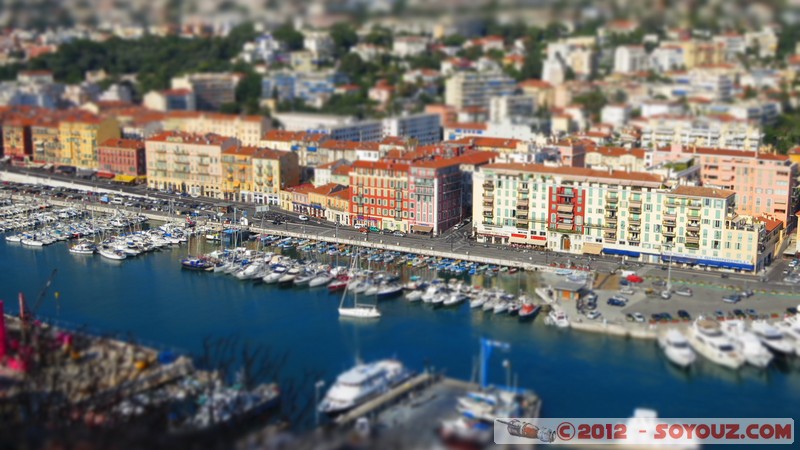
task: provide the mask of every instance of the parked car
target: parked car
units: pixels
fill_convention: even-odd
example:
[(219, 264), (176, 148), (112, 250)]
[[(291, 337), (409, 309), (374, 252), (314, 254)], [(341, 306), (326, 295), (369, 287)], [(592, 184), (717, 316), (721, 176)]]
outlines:
[(599, 312), (594, 310), (589, 312), (586, 315), (587, 318), (591, 320), (595, 320), (601, 317), (603, 315)]
[(735, 317), (740, 318), (746, 318), (746, 315), (743, 310), (739, 309), (734, 309), (732, 312)]
[(750, 319), (757, 319), (758, 317), (758, 313), (755, 309), (749, 308), (751, 309), (746, 309), (745, 312)]
[(716, 310), (714, 314), (714, 316), (718, 319), (723, 319), (727, 316), (726, 315), (723, 311), (720, 310)]
[(691, 315), (685, 310), (678, 310), (677, 314), (680, 319), (687, 320), (691, 320)]
[(393, 236), (400, 237), (404, 237), (405, 235), (405, 234), (399, 231), (395, 231), (393, 234)]
[(653, 286), (660, 287), (664, 287), (666, 286), (666, 282), (662, 280), (655, 280), (652, 282)]
[(680, 287), (676, 289), (675, 289), (674, 293), (681, 296), (688, 297), (692, 297), (693, 293), (692, 289), (688, 287)]
[(740, 295), (744, 298), (748, 298), (754, 295), (754, 291), (751, 289), (741, 290)]
[(596, 300), (594, 301), (589, 301), (584, 304), (584, 307), (589, 310), (593, 310), (597, 309), (597, 304)]
[(629, 286), (625, 286), (620, 289), (620, 293), (622, 294), (633, 295), (635, 292), (633, 288)]
[(722, 301), (728, 303), (737, 303), (742, 300), (741, 299), (740, 295), (736, 294), (730, 294), (723, 296)]
[(386, 228), (385, 228), (381, 230), (380, 233), (381, 234), (387, 235), (392, 233), (392, 231)]
[(370, 226), (369, 229), (370, 232), (379, 232), (380, 230), (379, 228), (372, 226)]
[(620, 298), (614, 297), (612, 297), (608, 299), (607, 304), (613, 306), (622, 307), (626, 306), (626, 302), (619, 299)]
[(301, 221), (309, 221), (309, 219), (308, 217), (304, 215), (301, 215), (297, 218)]
[(635, 322), (637, 322), (641, 323), (645, 322), (645, 317), (642, 313), (636, 312), (635, 311), (632, 315)]
[(664, 290), (660, 292), (660, 297), (663, 299), (667, 300), (671, 298), (671, 292), (668, 290)]

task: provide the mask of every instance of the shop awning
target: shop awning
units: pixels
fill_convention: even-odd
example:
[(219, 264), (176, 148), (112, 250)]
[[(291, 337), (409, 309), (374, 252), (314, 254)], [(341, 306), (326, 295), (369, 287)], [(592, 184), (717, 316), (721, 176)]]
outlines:
[(509, 243), (516, 244), (530, 244), (533, 242), (523, 236), (524, 237), (521, 237), (512, 235), (509, 239)]
[(573, 206), (571, 205), (558, 205), (558, 209), (557, 207), (558, 212), (565, 213), (572, 213), (573, 211)]
[(113, 181), (118, 182), (127, 183), (131, 183), (135, 181), (137, 177), (133, 176), (125, 175), (116, 175)]
[(547, 242), (547, 240), (545, 239), (535, 239), (532, 237), (531, 239), (527, 241), (528, 244), (542, 246), (546, 246)]
[(617, 249), (603, 248), (602, 253), (609, 255), (625, 256), (629, 257), (636, 258), (640, 257), (640, 253), (632, 251)]
[(412, 225), (411, 228), (412, 232), (427, 233), (429, 233), (433, 231), (433, 227), (431, 226), (419, 225)]
[(600, 255), (603, 249), (603, 248), (602, 244), (596, 243), (584, 243), (583, 246), (583, 253), (586, 254), (596, 255)]

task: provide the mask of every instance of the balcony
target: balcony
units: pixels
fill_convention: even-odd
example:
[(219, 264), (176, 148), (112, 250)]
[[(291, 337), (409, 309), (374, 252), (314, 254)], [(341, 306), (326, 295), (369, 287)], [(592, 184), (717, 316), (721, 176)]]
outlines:
[(557, 199), (556, 203), (560, 205), (572, 205), (573, 203), (573, 197), (564, 197), (560, 195), (557, 198)]
[(676, 225), (676, 221), (673, 217), (673, 219), (667, 219), (665, 218), (662, 222), (662, 224), (666, 227), (675, 227)]
[(665, 228), (663, 229), (662, 230), (662, 235), (667, 236), (675, 236), (675, 229), (673, 228)]
[(699, 243), (691, 243), (687, 242), (684, 246), (688, 249), (699, 249)]
[(529, 210), (529, 206), (526, 204), (520, 204), (516, 206), (516, 209), (520, 211), (527, 211)]
[(486, 192), (486, 190), (483, 194), (483, 198), (486, 199), (492, 199), (494, 198), (494, 194), (490, 192)]
[(685, 237), (687, 244), (691, 242), (692, 243), (699, 243), (700, 238), (699, 234), (695, 234), (687, 233)]
[(614, 204), (618, 203), (619, 200), (618, 196), (614, 195), (607, 195), (605, 199), (606, 203), (614, 203)]
[(629, 220), (629, 224), (632, 225), (637, 226), (641, 225), (641, 218), (637, 217), (630, 217)]
[(484, 211), (483, 214), (484, 217), (487, 218), (493, 218), (493, 211)]
[(565, 190), (556, 194), (559, 196), (573, 198), (575, 196), (574, 191), (570, 190)]
[(522, 187), (518, 189), (518, 194), (521, 194), (526, 195), (529, 193), (529, 189), (526, 187)]
[(484, 201), (482, 206), (492, 208), (493, 206), (493, 201), (489, 200), (491, 201)]
[(615, 203), (608, 203), (605, 205), (605, 209), (609, 211), (617, 211), (618, 209), (618, 205)]
[(525, 221), (529, 221), (528, 215), (526, 214), (522, 214), (524, 215), (517, 215), (516, 219), (518, 220)]
[(488, 182), (484, 182), (483, 185), (482, 185), (485, 191), (494, 191), (494, 183), (490, 182), (486, 181)]
[(665, 202), (665, 206), (670, 207), (676, 207), (680, 206), (678, 201), (673, 198), (668, 198)]
[(615, 230), (617, 229), (617, 225), (616, 221), (612, 223), (606, 222), (603, 224), (603, 228), (606, 229), (611, 229)]
[(640, 242), (640, 238), (638, 234), (633, 234), (629, 236), (629, 241), (634, 242)]
[(699, 231), (700, 229), (700, 223), (698, 222), (689, 222), (687, 225), (687, 230), (692, 231)]
[(573, 224), (562, 223), (558, 223), (555, 228), (559, 231), (571, 231), (573, 228)]
[(698, 201), (689, 201), (687, 204), (690, 210), (691, 209), (697, 210), (702, 208), (702, 203)]
[(630, 225), (629, 224), (628, 229), (629, 232), (638, 233), (641, 231), (641, 227), (639, 226)]

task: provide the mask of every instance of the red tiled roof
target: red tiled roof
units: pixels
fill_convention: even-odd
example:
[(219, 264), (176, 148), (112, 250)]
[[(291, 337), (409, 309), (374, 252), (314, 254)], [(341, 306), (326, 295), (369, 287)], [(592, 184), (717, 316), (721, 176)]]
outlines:
[(143, 141), (139, 140), (131, 139), (111, 138), (106, 140), (99, 145), (102, 147), (125, 148), (132, 149), (144, 149), (145, 145)]
[(171, 139), (180, 139), (184, 144), (207, 145), (220, 145), (231, 138), (211, 133), (205, 134), (188, 133), (175, 131), (165, 131), (167, 132), (162, 132), (147, 139), (147, 141), (155, 141), (166, 142)]
[(222, 154), (231, 155), (235, 155), (248, 156), (253, 157), (257, 153), (259, 149), (253, 146), (234, 146), (227, 149), (223, 150)]
[(384, 161), (355, 161), (352, 167), (355, 169), (361, 168), (364, 169), (375, 169), (397, 171), (408, 171), (410, 165), (406, 164), (396, 163)]
[(597, 179), (633, 181), (652, 183), (661, 183), (662, 179), (660, 176), (652, 174), (640, 172), (612, 171), (604, 171), (585, 168), (564, 166), (554, 167), (537, 164), (511, 163), (496, 163), (484, 166), (484, 169), (504, 170), (521, 172), (551, 174), (562, 175), (585, 178), (589, 180)]
[(514, 149), (523, 141), (514, 139), (491, 137), (475, 137), (467, 136), (451, 142), (454, 143), (469, 145), (476, 147), (503, 148)]
[(756, 219), (764, 223), (767, 233), (771, 232), (782, 225), (784, 223), (780, 220), (777, 220), (773, 218), (769, 217), (765, 215), (760, 215)]
[(671, 193), (678, 195), (700, 197), (705, 197), (720, 198), (724, 199), (735, 195), (735, 191), (721, 189), (701, 186), (690, 186), (682, 185), (675, 188)]

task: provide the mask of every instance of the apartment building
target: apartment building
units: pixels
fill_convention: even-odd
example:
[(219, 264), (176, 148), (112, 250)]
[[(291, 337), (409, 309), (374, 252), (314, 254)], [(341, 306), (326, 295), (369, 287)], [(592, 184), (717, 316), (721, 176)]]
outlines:
[(350, 190), (351, 194), (350, 211), (350, 223), (405, 232), (410, 232), (408, 219), (415, 219), (415, 201), (409, 196), (409, 164), (387, 162), (357, 161), (352, 164), (350, 175)]
[(438, 114), (426, 113), (420, 113), (387, 118), (382, 120), (382, 138), (390, 137), (394, 136), (407, 138), (414, 141), (419, 145), (430, 145), (441, 141), (441, 119)]
[(655, 152), (653, 158), (655, 163), (678, 160), (689, 157), (695, 159), (695, 164), (699, 165), (702, 185), (735, 191), (737, 193), (736, 210), (738, 214), (753, 216), (769, 215), (781, 221), (786, 228), (793, 222), (798, 205), (798, 178), (800, 167), (787, 156), (737, 150), (699, 147), (684, 147), (676, 145), (669, 148), (662, 148)]
[(143, 141), (127, 139), (112, 138), (102, 142), (98, 148), (98, 170), (133, 178), (146, 176), (146, 172), (145, 145)]
[(463, 181), (460, 166), (461, 162), (459, 157), (416, 162), (411, 164), (408, 174), (409, 213), (408, 222), (410, 226), (409, 230), (414, 232), (439, 234), (457, 224), (462, 219), (463, 203), (463, 197), (462, 193)]
[(639, 45), (620, 45), (615, 49), (614, 56), (614, 66), (613, 71), (616, 73), (629, 74), (647, 70), (649, 67), (649, 58), (643, 46)]
[(252, 155), (252, 202), (257, 204), (280, 205), (280, 191), (285, 188), (300, 185), (301, 175), (298, 154), (291, 151), (283, 151), (265, 148), (261, 148)]
[(271, 120), (266, 117), (255, 115), (242, 115), (218, 113), (191, 113), (189, 114), (168, 114), (163, 122), (164, 130), (198, 134), (209, 133), (232, 137), (240, 141), (244, 146), (258, 146), (263, 135), (271, 129)]
[(233, 103), (235, 100), (235, 89), (242, 75), (233, 73), (196, 73), (174, 78), (171, 82), (171, 89), (186, 89), (191, 90), (194, 94), (195, 105), (198, 110), (215, 111), (219, 110), (222, 105), (228, 103)]
[(335, 223), (340, 223), (345, 225), (349, 224), (349, 216), (348, 212), (349, 206), (349, 187), (332, 183), (312, 188), (308, 193), (308, 198), (310, 206), (310, 217), (322, 220), (331, 221)]
[(31, 130), (32, 126), (36, 123), (35, 119), (27, 117), (13, 116), (2, 122), (2, 142), (3, 154), (17, 160), (31, 160), (33, 156), (33, 148)]
[(583, 168), (553, 167), (531, 164), (488, 164), (475, 174), (473, 214), (475, 234), (479, 241), (532, 246), (576, 254), (605, 254), (649, 262), (671, 261), (681, 264), (731, 269), (751, 272), (761, 270), (767, 262), (764, 224), (747, 216), (740, 216), (736, 213), (735, 192), (715, 188), (687, 186), (665, 189), (659, 176), (646, 173), (592, 170)]
[(262, 98), (267, 99), (275, 98), (280, 101), (292, 101), (298, 98), (308, 105), (320, 108), (326, 103), (335, 92), (337, 85), (346, 82), (347, 77), (333, 70), (314, 72), (303, 72), (283, 70), (270, 72), (262, 78)]
[(213, 134), (196, 134), (172, 131), (166, 131), (145, 140), (148, 187), (155, 189), (165, 189), (189, 194), (193, 196), (201, 196), (220, 199), (224, 198), (223, 189), (222, 155), (224, 151), (239, 145), (236, 139)]
[(179, 89), (171, 89), (159, 91), (151, 91), (144, 95), (143, 100), (143, 105), (150, 109), (158, 111), (193, 111), (196, 109), (195, 102), (195, 93), (190, 89), (183, 88)]
[(40, 117), (35, 124), (31, 125), (31, 139), (33, 150), (33, 160), (37, 162), (55, 163), (60, 152), (59, 133), (59, 126), (57, 118), (53, 117)]
[(763, 137), (762, 127), (757, 122), (738, 120), (725, 116), (688, 117), (684, 116), (658, 116), (642, 119), (632, 120), (630, 124), (641, 131), (641, 146), (651, 148), (659, 148), (679, 144), (686, 147), (693, 146), (755, 151), (760, 147)]
[(590, 147), (585, 148), (584, 163), (585, 167), (600, 170), (612, 169), (633, 172), (642, 172), (646, 170), (647, 166), (646, 151), (640, 148), (607, 147), (606, 146)]
[(96, 169), (98, 161), (97, 156), (98, 144), (112, 138), (120, 138), (120, 128), (118, 122), (113, 117), (102, 117), (80, 110), (70, 110), (60, 116), (59, 125), (59, 140), (60, 147), (56, 157), (54, 163), (72, 165), (81, 168)]
[(458, 72), (445, 81), (445, 103), (458, 109), (473, 107), (488, 108), (491, 97), (513, 94), (516, 89), (516, 82), (511, 78), (501, 72), (493, 73)]
[(222, 175), (222, 187), (221, 185), (222, 197), (226, 200), (231, 201), (252, 202), (253, 181), (254, 181), (252, 170), (253, 165), (252, 160), (254, 155), (258, 149), (251, 146), (241, 146), (237, 145), (228, 148), (222, 151), (221, 161)]

